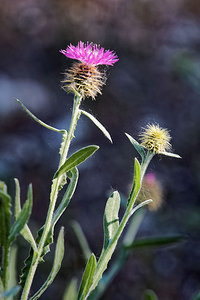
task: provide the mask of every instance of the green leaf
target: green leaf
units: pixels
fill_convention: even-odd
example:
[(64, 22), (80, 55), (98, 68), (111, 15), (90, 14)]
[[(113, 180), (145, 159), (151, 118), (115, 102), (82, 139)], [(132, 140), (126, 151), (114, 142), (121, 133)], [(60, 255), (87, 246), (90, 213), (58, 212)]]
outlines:
[(78, 169), (75, 167), (68, 172), (67, 175), (70, 180), (70, 182), (64, 195), (58, 207), (54, 213), (52, 222), (52, 226), (55, 226), (56, 223), (64, 212), (71, 200), (75, 191), (77, 185), (79, 173), (78, 174)]
[(57, 171), (54, 176), (54, 179), (58, 177), (64, 173), (70, 170), (83, 162), (92, 155), (99, 149), (99, 147), (95, 145), (90, 145), (79, 150), (70, 156), (65, 162)]
[(17, 246), (15, 245), (11, 247), (9, 262), (8, 271), (9, 275), (8, 284), (7, 286), (9, 287), (13, 287), (17, 286)]
[(20, 290), (20, 285), (19, 287), (18, 285), (8, 290), (3, 293), (3, 298), (7, 298), (12, 297), (18, 294)]
[(146, 290), (145, 296), (145, 300), (158, 300), (157, 296), (156, 295), (152, 290), (148, 290), (147, 292)]
[(144, 247), (155, 246), (163, 246), (175, 244), (181, 242), (182, 242), (186, 239), (185, 238), (184, 236), (177, 235), (179, 236), (160, 237), (144, 238), (143, 238), (135, 240), (134, 242), (124, 246), (128, 249)]
[(194, 300), (200, 300), (200, 292), (199, 292), (191, 299)]
[(40, 289), (29, 299), (31, 300), (35, 300), (39, 298), (50, 285), (53, 281), (55, 278), (57, 274), (60, 269), (64, 254), (64, 228), (63, 226), (60, 230), (56, 246), (54, 260), (52, 269), (47, 279)]
[(85, 258), (86, 260), (87, 261), (91, 255), (92, 252), (91, 251), (89, 245), (85, 236), (81, 227), (78, 222), (74, 221), (72, 223), (72, 227), (76, 235), (82, 250)]
[[(78, 171), (76, 167), (68, 172), (68, 177), (70, 181), (69, 185), (65, 193), (61, 202), (58, 207), (53, 216), (52, 225), (46, 240), (45, 243), (42, 254), (40, 258), (40, 263), (44, 262), (44, 257), (50, 250), (50, 245), (53, 243), (53, 239), (54, 227), (58, 220), (65, 210), (69, 203), (74, 193), (77, 184), (78, 178)], [(26, 279), (33, 257), (33, 250), (31, 247), (29, 255), (26, 259), (24, 263), (24, 266), (22, 270), (22, 273), (20, 277), (20, 285), (23, 287), (25, 283)], [(44, 227), (43, 225), (39, 230), (37, 235), (36, 242), (37, 246), (40, 242), (40, 240), (43, 233)]]
[[(24, 262), (24, 266), (22, 269), (22, 273), (20, 277), (20, 285), (23, 287), (26, 281), (27, 275), (29, 271), (30, 266), (32, 261), (34, 252), (32, 246), (30, 249), (29, 255)], [(40, 257), (39, 263), (43, 263), (44, 262), (44, 258), (43, 258), (50, 250), (50, 246), (53, 242), (53, 227), (52, 227), (49, 232), (46, 239), (43, 249), (43, 251)], [(36, 245), (40, 245), (39, 244), (43, 233), (44, 227), (43, 225), (38, 231), (36, 241)]]
[(139, 163), (136, 157), (135, 160), (134, 173), (134, 177), (133, 186), (128, 200), (127, 203), (128, 207), (130, 205), (132, 207), (139, 192), (141, 187), (141, 168)]
[(77, 279), (75, 278), (73, 278), (70, 283), (65, 292), (63, 296), (63, 300), (76, 300), (77, 294)]
[(83, 110), (80, 110), (81, 113), (85, 115), (97, 126), (110, 141), (112, 144), (112, 139), (109, 133), (105, 128), (94, 116), (87, 112)]
[(110, 241), (114, 236), (119, 226), (119, 219), (118, 215), (120, 206), (120, 196), (118, 192), (116, 190), (107, 201), (104, 214), (104, 249), (106, 249)]
[(5, 246), (8, 242), (8, 238), (10, 231), (10, 225), (11, 209), (10, 211), (11, 203), (11, 199), (10, 195), (7, 194), (7, 188), (5, 184), (6, 183), (4, 183), (0, 181), (0, 246)]
[(159, 154), (160, 154), (171, 157), (176, 158), (183, 158), (177, 154), (169, 152), (159, 152)]
[[(10, 242), (13, 242), (16, 237), (24, 227), (26, 223), (27, 223), (31, 213), (32, 209), (32, 185), (30, 184), (28, 189), (28, 193), (27, 198), (28, 198), (24, 204), (22, 209), (18, 216), (18, 217), (12, 226), (10, 232), (9, 238)], [(18, 199), (18, 196), (17, 197)]]
[(50, 130), (61, 133), (66, 133), (66, 130), (62, 129), (62, 130), (55, 128), (45, 123), (39, 119), (33, 114), (29, 111), (27, 107), (18, 99), (15, 100), (21, 105), (21, 106), (29, 115), (32, 118), (38, 123), (44, 127)]
[(144, 149), (133, 137), (126, 133), (125, 134), (128, 138), (129, 140), (132, 144), (136, 150), (140, 155), (142, 159), (142, 161), (144, 161), (146, 156), (146, 153)]
[[(20, 187), (18, 179), (15, 178), (16, 191), (15, 198), (15, 220), (17, 220), (21, 212), (20, 195)], [(35, 241), (29, 228), (27, 224), (25, 224), (25, 225), (21, 231), (20, 232), (26, 241), (27, 240), (29, 242), (34, 250), (35, 251), (37, 252), (37, 247)]]
[(1, 279), (1, 276), (0, 279), (0, 300), (3, 296), (2, 297), (4, 290), (4, 288), (3, 283)]
[(96, 258), (94, 254), (92, 253), (89, 259), (84, 272), (81, 283), (79, 290), (78, 296), (77, 300), (82, 300), (86, 299), (86, 297), (89, 291), (91, 285), (93, 281), (93, 276), (95, 271), (96, 265)]
[(142, 209), (141, 209), (137, 211), (131, 219), (130, 223), (127, 230), (123, 240), (123, 246), (127, 246), (132, 244), (135, 239), (135, 237), (144, 218), (144, 217), (146, 210)]
[(100, 258), (99, 258), (97, 266), (95, 271), (94, 278), (93, 282), (88, 293), (88, 295), (96, 288), (98, 284), (101, 279), (104, 272), (107, 268), (109, 262), (112, 256), (117, 244), (117, 239), (111, 246), (110, 243), (114, 237), (119, 227), (119, 221), (118, 214), (120, 206), (120, 196), (119, 194), (116, 190), (107, 201), (104, 216), (104, 244)]
[(7, 188), (6, 184), (0, 181), (0, 246), (2, 246), (2, 253), (3, 253), (0, 264), (1, 266), (0, 270), (0, 274), (3, 284), (4, 288), (7, 288), (8, 278), (9, 280), (9, 274), (8, 270), (10, 254), (10, 242), (8, 237), (10, 233), (10, 227), (11, 209), (10, 211), (11, 203), (11, 199), (10, 195), (7, 194)]

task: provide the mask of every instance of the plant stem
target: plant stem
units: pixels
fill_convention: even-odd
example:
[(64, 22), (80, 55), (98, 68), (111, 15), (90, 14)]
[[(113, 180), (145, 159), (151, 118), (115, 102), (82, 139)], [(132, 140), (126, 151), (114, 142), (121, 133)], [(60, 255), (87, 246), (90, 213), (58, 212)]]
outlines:
[[(38, 266), (39, 261), (42, 254), (49, 231), (51, 227), (51, 224), (56, 203), (58, 195), (59, 189), (62, 179), (62, 175), (54, 179), (52, 184), (50, 198), (50, 202), (48, 211), (44, 228), (38, 247), (38, 252), (34, 251), (32, 262), (29, 271), (25, 284), (21, 298), (21, 300), (27, 300), (30, 290), (35, 273)], [(63, 165), (67, 157), (71, 141), (74, 136), (74, 132), (76, 128), (77, 122), (80, 116), (79, 108), (81, 103), (81, 97), (75, 94), (74, 98), (74, 102), (72, 116), (69, 130), (67, 135), (63, 133), (63, 138), (61, 150), (60, 157), (59, 167)]]
[[(133, 208), (133, 206), (139, 192), (139, 190), (137, 194), (133, 193), (131, 194), (133, 195), (129, 200), (130, 205), (128, 205), (123, 217), (115, 234), (113, 238), (110, 242), (107, 248), (102, 253), (99, 259), (97, 264), (93, 281), (88, 294), (86, 298), (90, 295), (91, 292), (97, 285), (103, 270), (105, 270), (110, 259), (114, 251), (118, 241), (129, 219), (136, 210), (142, 206), (142, 203), (138, 205)], [(141, 167), (140, 184), (142, 184), (142, 181), (147, 168), (150, 162), (154, 155), (152, 152), (148, 151), (145, 159), (142, 163)], [(147, 201), (144, 201), (144, 205), (145, 203)]]
[(2, 255), (3, 259), (3, 279), (4, 289), (6, 290), (8, 289), (9, 273), (9, 266), (10, 250), (10, 243), (8, 242), (6, 242), (5, 246), (4, 246)]

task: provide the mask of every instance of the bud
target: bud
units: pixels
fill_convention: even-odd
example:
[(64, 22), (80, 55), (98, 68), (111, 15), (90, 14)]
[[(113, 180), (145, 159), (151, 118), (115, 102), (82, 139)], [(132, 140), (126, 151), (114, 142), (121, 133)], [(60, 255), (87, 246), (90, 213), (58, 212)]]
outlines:
[(141, 146), (148, 150), (149, 150), (155, 153), (155, 154), (164, 153), (171, 150), (171, 145), (170, 143), (171, 137), (167, 129), (163, 129), (156, 124), (157, 125), (152, 124), (148, 124), (146, 128), (143, 128), (143, 130), (141, 134), (140, 135)]

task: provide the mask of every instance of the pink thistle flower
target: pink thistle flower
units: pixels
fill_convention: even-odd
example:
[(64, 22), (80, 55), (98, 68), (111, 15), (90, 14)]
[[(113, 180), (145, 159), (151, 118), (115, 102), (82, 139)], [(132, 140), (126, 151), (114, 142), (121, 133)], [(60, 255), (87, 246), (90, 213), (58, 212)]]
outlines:
[(65, 49), (67, 50), (60, 50), (60, 52), (69, 58), (78, 60), (87, 65), (111, 65), (111, 66), (119, 60), (117, 56), (113, 51), (107, 50), (106, 50), (99, 45), (91, 43), (84, 44), (81, 40), (76, 47), (71, 44)]

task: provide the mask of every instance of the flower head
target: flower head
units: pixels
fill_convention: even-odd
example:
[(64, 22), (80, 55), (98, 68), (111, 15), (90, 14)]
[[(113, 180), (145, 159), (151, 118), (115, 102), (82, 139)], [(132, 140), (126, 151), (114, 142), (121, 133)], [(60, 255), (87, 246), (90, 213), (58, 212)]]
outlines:
[(112, 65), (119, 60), (118, 59), (115, 53), (109, 50), (105, 50), (98, 45), (91, 43), (84, 44), (84, 43), (80, 41), (77, 46), (69, 45), (66, 50), (60, 50), (61, 53), (70, 58), (74, 59), (79, 61), (74, 62), (71, 68), (65, 73), (65, 77), (62, 82), (64, 83), (63, 88), (70, 92), (77, 93), (84, 99), (87, 97), (92, 97), (93, 101), (98, 93), (102, 94), (101, 93), (101, 87), (105, 84), (106, 80), (105, 72), (100, 72), (98, 66), (99, 65)]
[(94, 66), (101, 65), (112, 65), (119, 60), (118, 59), (117, 55), (112, 51), (108, 50), (106, 50), (99, 45), (91, 43), (84, 44), (81, 40), (76, 47), (75, 46), (71, 44), (68, 46), (66, 50), (60, 50), (60, 52), (69, 58), (73, 59), (78, 60), (87, 65), (96, 65)]
[(141, 146), (142, 146), (148, 150), (149, 150), (155, 153), (164, 153), (171, 150), (171, 145), (170, 143), (171, 137), (167, 129), (164, 129), (160, 127), (156, 124), (148, 124), (146, 128), (143, 128), (143, 130), (141, 134), (140, 135)]

